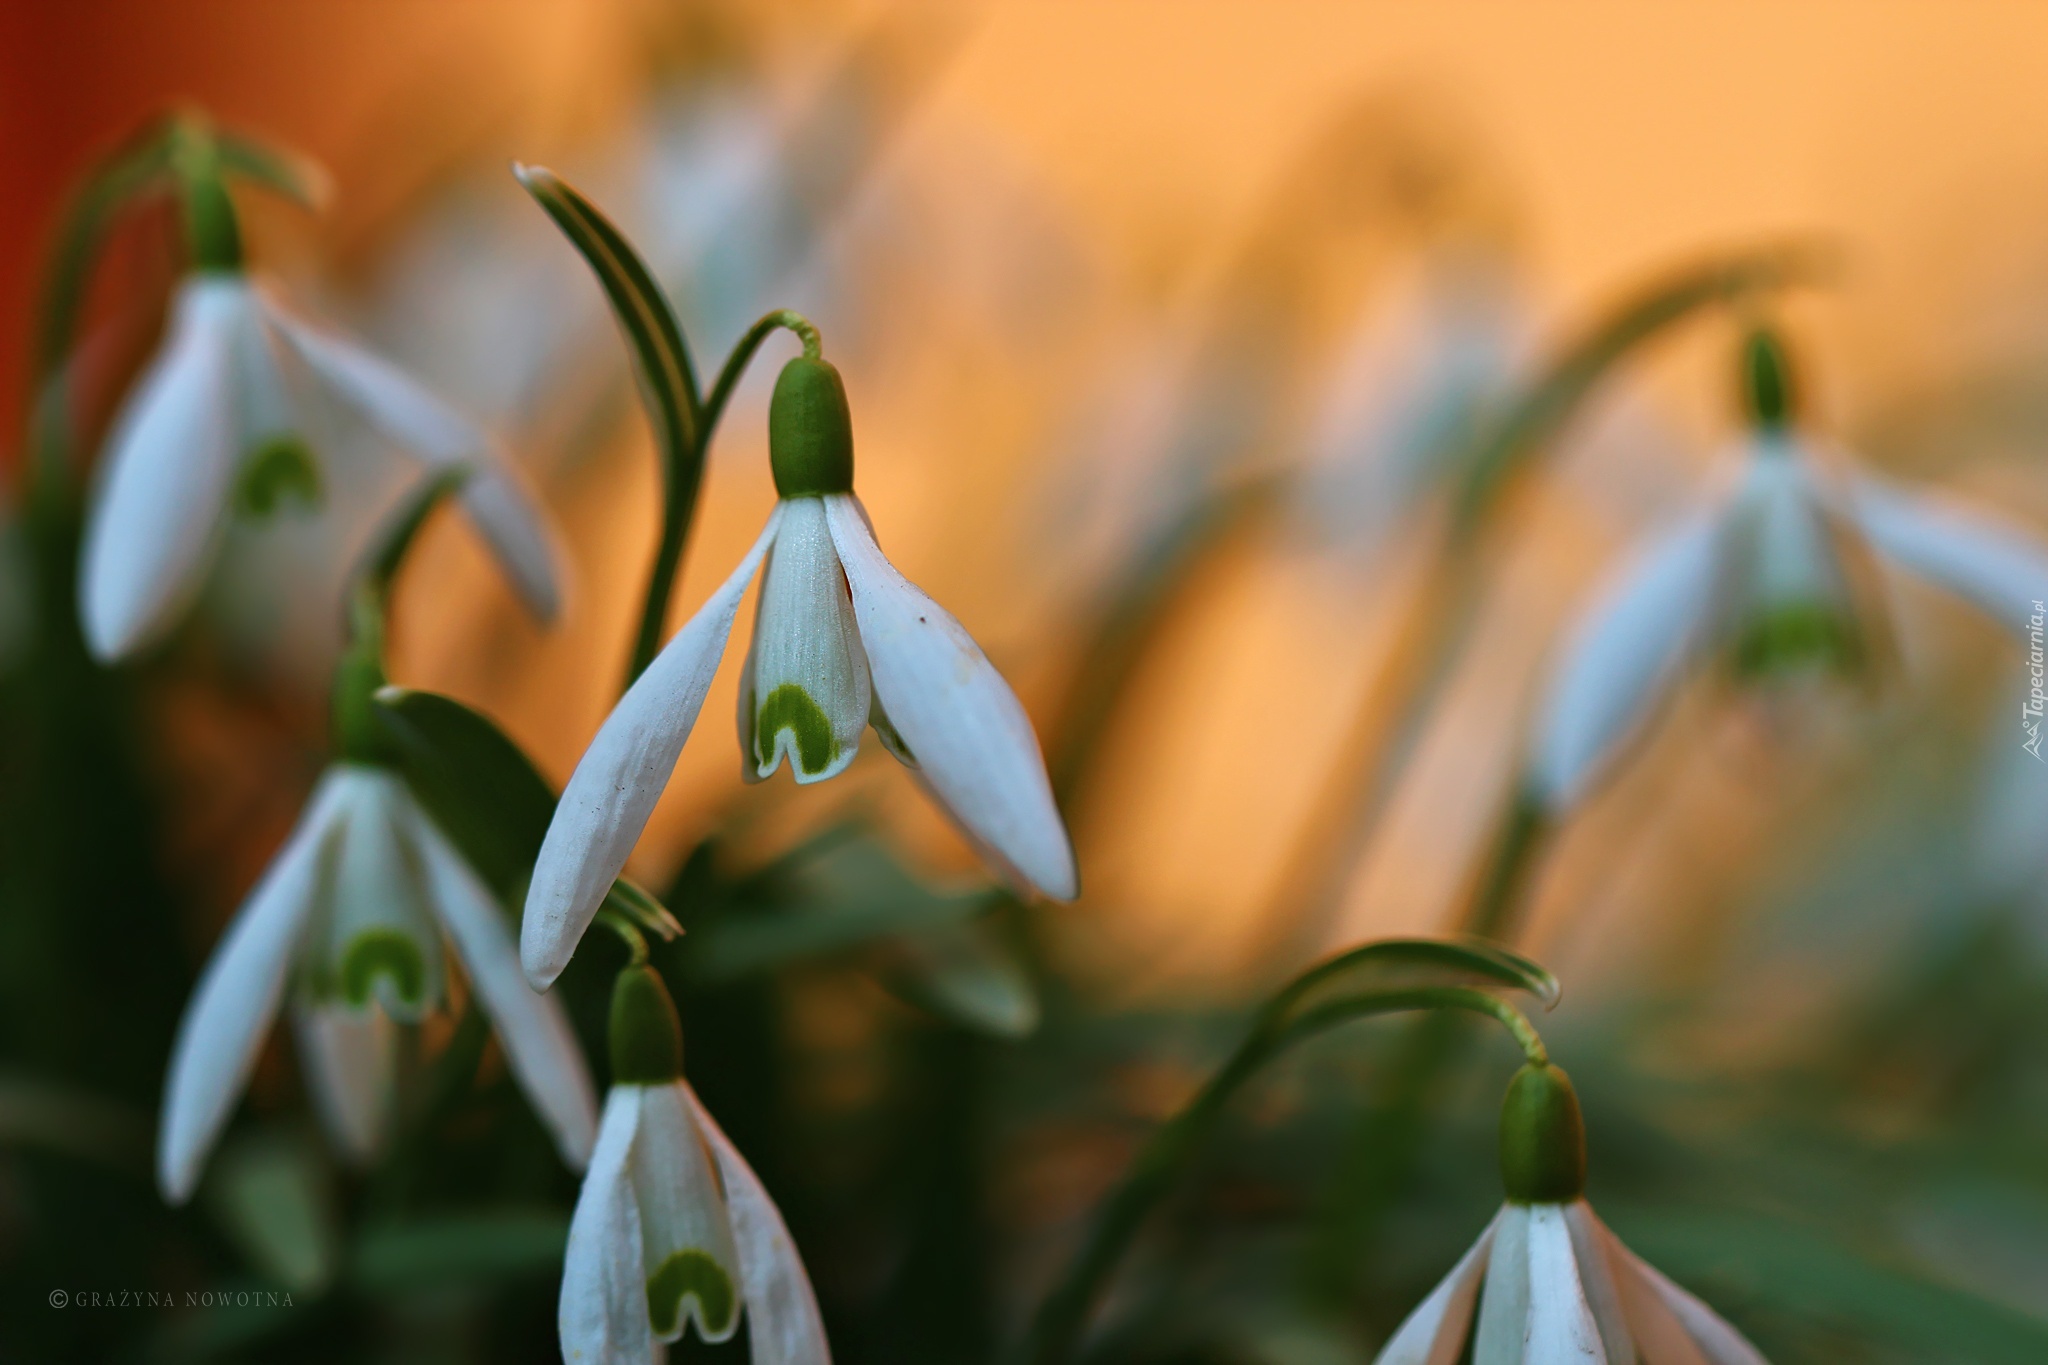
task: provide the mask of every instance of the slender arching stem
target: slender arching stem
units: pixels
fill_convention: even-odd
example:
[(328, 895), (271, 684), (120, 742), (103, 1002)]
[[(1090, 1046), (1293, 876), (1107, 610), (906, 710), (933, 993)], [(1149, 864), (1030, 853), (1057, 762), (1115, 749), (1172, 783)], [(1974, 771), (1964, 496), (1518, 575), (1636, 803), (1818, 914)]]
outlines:
[(739, 340), (722, 367), (708, 395), (698, 404), (694, 390), (689, 395), (693, 411), (687, 446), (670, 451), (664, 470), (664, 495), (661, 534), (643, 596), (643, 604), (633, 650), (621, 691), (631, 687), (659, 651), (675, 581), (694, 516), (710, 441), (732, 393), (761, 344), (778, 328), (790, 330), (802, 340), (805, 354), (816, 359), (822, 352), (818, 329), (804, 316), (789, 310), (775, 310), (758, 319)]
[(1531, 1063), (1547, 1062), (1545, 1047), (1526, 1015), (1498, 996), (1470, 987), (1434, 987), (1364, 993), (1324, 1002), (1289, 1016), (1279, 998), (1263, 1013), (1248, 1036), (1187, 1105), (1152, 1136), (1102, 1207), (1082, 1248), (1040, 1306), (1014, 1358), (1017, 1365), (1053, 1365), (1069, 1358), (1108, 1280), (1151, 1211), (1167, 1193), (1190, 1156), (1210, 1134), (1233, 1095), (1269, 1062), (1295, 1044), (1345, 1022), (1377, 1014), (1422, 1009), (1454, 1008), (1485, 1014), (1505, 1025)]
[(647, 965), (650, 959), (650, 951), (645, 937), (637, 926), (623, 914), (607, 906), (599, 910), (595, 920), (614, 933), (626, 945), (629, 955), (628, 968), (635, 968)]

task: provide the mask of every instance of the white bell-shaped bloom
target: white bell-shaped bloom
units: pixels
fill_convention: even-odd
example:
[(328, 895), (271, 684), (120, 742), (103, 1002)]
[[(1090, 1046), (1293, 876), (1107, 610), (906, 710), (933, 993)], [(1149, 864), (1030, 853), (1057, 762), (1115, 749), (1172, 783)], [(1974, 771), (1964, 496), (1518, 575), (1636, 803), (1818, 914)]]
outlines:
[(879, 549), (863, 506), (851, 492), (785, 498), (740, 566), (666, 646), (605, 720), (565, 787), (530, 882), (522, 933), (522, 957), (530, 979), (543, 988), (561, 972), (637, 841), (690, 733), (730, 636), (741, 597), (766, 557), (770, 560), (741, 691), (742, 763), (753, 777), (769, 776), (786, 757), (798, 782), (828, 778), (850, 762), (868, 723), (986, 858), (1020, 884), (1063, 900), (1078, 893), (1074, 859), (1030, 720), (1009, 687), (961, 625), (895, 569)]
[(1075, 863), (1030, 720), (1011, 690), (959, 623), (899, 573), (878, 548), (866, 510), (852, 492), (853, 436), (843, 384), (835, 368), (809, 352), (785, 365), (770, 405), (770, 457), (781, 498), (760, 538), (735, 570), (633, 683), (584, 752), (558, 803), (529, 884), (520, 946), (527, 975), (542, 990), (562, 971), (638, 840), (690, 734), (728, 641), (741, 597), (765, 561), (768, 565), (740, 690), (739, 731), (744, 774), (758, 781), (787, 760), (798, 782), (823, 780), (850, 764), (868, 724), (984, 856), (1018, 884), (1064, 900), (1078, 894)]
[(262, 286), (237, 273), (205, 272), (187, 278), (173, 299), (164, 343), (117, 415), (99, 472), (84, 537), (78, 601), (85, 635), (93, 654), (106, 662), (128, 656), (165, 635), (200, 592), (235, 503), (260, 513), (282, 496), (316, 497), (322, 481), (306, 440), (305, 388), (309, 383), (387, 442), (430, 467), (462, 466), (471, 470), (459, 500), (531, 610), (550, 619), (559, 607), (557, 555), (549, 529), (518, 470), (485, 433), (392, 365), (339, 335), (314, 326), (289, 312)]
[(1450, 1273), (1408, 1317), (1375, 1358), (1375, 1365), (1458, 1365), (1470, 1339), (1473, 1365), (1764, 1365), (1764, 1357), (1742, 1335), (1699, 1300), (1630, 1252), (1580, 1198), (1567, 1203), (1506, 1204)]
[(703, 1341), (730, 1339), (746, 1313), (753, 1365), (828, 1365), (830, 1354), (814, 1292), (780, 1213), (755, 1174), (681, 1078), (662, 1083), (614, 1085), (608, 1093), (596, 1145), (571, 1223), (563, 1274), (558, 1323), (564, 1360), (579, 1365), (640, 1365), (662, 1358), (659, 1343), (678, 1340), (693, 1323)]
[(364, 764), (340, 763), (323, 776), (296, 828), (239, 911), (208, 964), (182, 1019), (172, 1053), (159, 1132), (158, 1165), (161, 1190), (173, 1203), (186, 1200), (252, 1069), (289, 988), (301, 1057), (316, 1106), (341, 1149), (358, 1159), (373, 1156), (386, 1132), (392, 1102), (396, 1023), (419, 1020), (445, 999), (444, 939), (463, 969), (476, 1003), (497, 1029), (511, 1071), (538, 1111), (568, 1165), (580, 1170), (590, 1155), (596, 1127), (595, 1093), (582, 1055), (558, 1002), (528, 988), (504, 913), (490, 891), (394, 772)]
[(1694, 662), (1723, 651), (1738, 673), (1751, 676), (1795, 669), (1861, 667), (1879, 652), (1889, 633), (1881, 603), (1871, 593), (1864, 567), (1867, 559), (1903, 568), (1974, 603), (2024, 639), (2036, 600), (2048, 599), (2048, 551), (2023, 531), (1993, 516), (1853, 470), (1826, 478), (1808, 450), (1786, 432), (1760, 432), (1745, 452), (1743, 474), (1729, 495), (1665, 531), (1609, 579), (1571, 629), (1551, 671), (1537, 720), (1530, 770), (1536, 795), (1556, 809), (1578, 802)]

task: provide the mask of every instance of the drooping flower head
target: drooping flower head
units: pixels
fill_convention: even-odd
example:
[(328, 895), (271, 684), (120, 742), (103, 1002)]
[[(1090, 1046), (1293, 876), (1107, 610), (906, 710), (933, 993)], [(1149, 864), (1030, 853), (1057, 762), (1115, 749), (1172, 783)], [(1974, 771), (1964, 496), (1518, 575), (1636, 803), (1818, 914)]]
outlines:
[(560, 596), (554, 542), (517, 468), (486, 433), (391, 364), (351, 340), (298, 317), (245, 271), (232, 203), (215, 169), (203, 168), (184, 177), (194, 267), (174, 292), (163, 343), (116, 415), (96, 478), (82, 550), (78, 603), (87, 644), (103, 662), (126, 658), (166, 635), (199, 594), (232, 515), (265, 517), (287, 503), (316, 504), (324, 486), (312, 413), (334, 409), (354, 416), (384, 442), (431, 469), (460, 466), (472, 471), (460, 502), (529, 607), (545, 620), (556, 614)]
[[(448, 1008), (456, 963), (476, 1008), (495, 1026), (510, 1068), (572, 1169), (583, 1169), (597, 1127), (594, 1087), (559, 1001), (533, 992), (521, 971), (507, 912), (494, 892), (409, 787), (370, 700), (383, 683), (381, 603), (363, 591), (356, 600), (357, 637), (337, 667), (332, 705), (337, 758), (316, 787), (294, 831), (238, 912), (205, 969), (177, 1030), (166, 1084), (158, 1146), (159, 1186), (174, 1204), (188, 1199), (287, 998), (314, 1105), (342, 1151), (358, 1161), (374, 1157), (388, 1135), (394, 1093), (398, 1030)], [(449, 481), (433, 480), (400, 533), (407, 540)]]
[(761, 570), (763, 583), (740, 689), (739, 730), (743, 778), (761, 781), (786, 763), (799, 784), (830, 779), (853, 761), (867, 727), (912, 772), (982, 855), (1020, 885), (1066, 900), (1078, 892), (1073, 856), (1029, 718), (1010, 689), (958, 621), (902, 576), (880, 551), (864, 506), (852, 492), (853, 434), (844, 386), (835, 367), (809, 354), (790, 361), (779, 376), (770, 410), (770, 455), (780, 500), (760, 538), (733, 573), (635, 681), (587, 748), (564, 792), (530, 882), (521, 953), (534, 984), (544, 987), (561, 971), (643, 829), (697, 718), (749, 582)]
[(1564, 1071), (1546, 1063), (1530, 1063), (1515, 1074), (1503, 1105), (1500, 1158), (1507, 1201), (1464, 1257), (1403, 1323), (1375, 1358), (1375, 1365), (1455, 1365), (1467, 1356), (1478, 1365), (1762, 1365), (1765, 1359), (1744, 1337), (1699, 1300), (1635, 1256), (1596, 1217), (1583, 1196), (1586, 1167), (1583, 1122), (1576, 1096)]
[(682, 1075), (682, 1039), (675, 1007), (657, 972), (642, 964), (622, 971), (614, 988), (610, 1022), (612, 1077), (595, 1150), (571, 1221), (557, 1322), (565, 1360), (593, 1365), (638, 1365), (660, 1356), (658, 1343), (679, 1340), (691, 1327), (707, 1343), (728, 1340), (746, 1314), (754, 1365), (826, 1365), (830, 1356), (815, 1296), (780, 1214), (752, 1170), (703, 1107)]
[(1530, 772), (1537, 797), (1552, 809), (1569, 806), (1584, 796), (1690, 666), (1717, 659), (1745, 686), (1820, 675), (1861, 677), (1889, 656), (1892, 632), (1877, 565), (1905, 569), (1964, 597), (2024, 639), (2035, 602), (2048, 594), (2048, 553), (2025, 533), (1994, 517), (1853, 469), (1845, 459), (1823, 459), (1798, 429), (1793, 375), (1776, 336), (1759, 330), (1744, 345), (1744, 373), (1751, 423), (1733, 493), (1691, 514), (1641, 550), (1596, 593), (1553, 665), (1536, 732)]

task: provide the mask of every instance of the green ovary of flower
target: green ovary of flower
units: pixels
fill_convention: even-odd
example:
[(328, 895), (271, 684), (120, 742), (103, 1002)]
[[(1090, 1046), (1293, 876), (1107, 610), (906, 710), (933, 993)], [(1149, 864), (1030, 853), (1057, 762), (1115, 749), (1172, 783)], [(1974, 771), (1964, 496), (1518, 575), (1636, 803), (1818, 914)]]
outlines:
[(1799, 602), (1776, 607), (1749, 622), (1737, 640), (1734, 656), (1735, 671), (1747, 678), (1794, 671), (1809, 666), (1846, 673), (1856, 670), (1863, 662), (1862, 642), (1852, 623), (1837, 608), (1819, 602)]
[(367, 1005), (379, 977), (388, 979), (398, 1000), (409, 1006), (418, 1005), (423, 1000), (425, 983), (425, 962), (420, 949), (410, 936), (394, 930), (372, 929), (355, 936), (346, 946), (339, 972), (339, 986), (342, 997), (351, 1006)]
[(797, 683), (783, 683), (774, 688), (761, 703), (756, 713), (754, 738), (755, 756), (758, 764), (765, 767), (773, 754), (775, 741), (781, 731), (788, 730), (796, 741), (793, 761), (805, 775), (821, 772), (838, 756), (839, 748), (828, 717), (812, 697)]
[(699, 1323), (707, 1337), (722, 1337), (732, 1325), (736, 1309), (736, 1297), (731, 1279), (715, 1259), (701, 1250), (687, 1249), (671, 1253), (646, 1281), (651, 1324), (657, 1336), (665, 1337), (675, 1332), (681, 1320), (683, 1299), (688, 1295), (697, 1298)]
[(233, 494), (235, 509), (245, 517), (259, 521), (274, 515), (287, 499), (305, 510), (317, 509), (322, 497), (321, 479), (310, 448), (296, 435), (281, 433), (265, 438), (244, 458)]

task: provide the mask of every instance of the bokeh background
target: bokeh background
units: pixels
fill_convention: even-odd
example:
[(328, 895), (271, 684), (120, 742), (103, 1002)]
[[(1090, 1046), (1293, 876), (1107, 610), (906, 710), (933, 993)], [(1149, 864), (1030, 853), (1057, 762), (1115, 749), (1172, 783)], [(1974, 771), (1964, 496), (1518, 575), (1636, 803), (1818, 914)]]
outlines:
[[(112, 0), (0, 9), (0, 433), (25, 428), (29, 323), (60, 208), (96, 156), (177, 102), (320, 159), (334, 179), (322, 214), (244, 195), (250, 255), (294, 294), (373, 340), (507, 436), (544, 490), (572, 551), (572, 609), (552, 633), (525, 621), (459, 523), (435, 523), (401, 586), (393, 676), (485, 709), (560, 782), (611, 702), (656, 526), (656, 471), (617, 340), (584, 268), (506, 173), (513, 158), (551, 165), (616, 215), (668, 284), (703, 365), (773, 306), (816, 318), (851, 387), (863, 494), (891, 556), (979, 637), (1038, 719), (1081, 855), (1085, 896), (1071, 907), (1002, 910), (1022, 962), (954, 1017), (901, 989), (890, 945), (683, 962), (694, 1076), (791, 1213), (845, 1360), (985, 1360), (1015, 1329), (1137, 1141), (1189, 1094), (1263, 988), (1328, 949), (1450, 925), (1508, 790), (1545, 652), (1601, 573), (1698, 495), (1738, 430), (1730, 364), (1745, 311), (1709, 309), (1629, 355), (1581, 408), (1473, 551), (1473, 623), (1417, 718), (1389, 716), (1388, 689), (1444, 531), (1444, 458), (1461, 429), (1630, 293), (1691, 263), (1796, 241), (1830, 264), (1767, 303), (1795, 340), (1817, 432), (1895, 476), (1937, 483), (2048, 530), (2048, 121), (2039, 114), (2048, 14), (2032, 4), (909, 4), (363, 0), (322, 6)], [(1545, 1031), (1587, 1094), (1598, 1202), (1621, 1233), (1786, 1362), (2048, 1359), (2048, 771), (2019, 750), (2020, 651), (1965, 607), (1895, 583), (1900, 666), (1871, 688), (1762, 699), (1695, 687), (1541, 861), (1524, 941), (1567, 985)], [(127, 785), (81, 788), (85, 827), (16, 835), (0, 873), (0, 1351), (28, 1359), (546, 1359), (565, 1175), (545, 1172), (500, 1075), (418, 1128), (393, 1176), (339, 1171), (308, 1132), (286, 1048), (265, 1060), (230, 1170), (194, 1214), (161, 1211), (143, 1161), (170, 1028), (195, 968), (283, 835), (319, 767), (340, 577), (401, 476), (374, 452), (337, 450), (322, 515), (239, 529), (196, 627), (113, 689), (95, 752)], [(1488, 1132), (1505, 1063), (1488, 1042), (1447, 1072), (1427, 1143), (1376, 1184), (1371, 1111), (1396, 1030), (1347, 1032), (1264, 1085), (1119, 1284), (1106, 1359), (1363, 1360), (1477, 1229), (1496, 1193)], [(634, 864), (686, 919), (979, 892), (976, 866), (895, 767), (871, 755), (825, 789), (735, 783), (727, 668)], [(178, 259), (168, 217), (124, 231), (96, 286), (81, 404), (94, 431), (151, 345)], [(751, 540), (769, 506), (762, 363), (721, 431), (674, 610), (679, 623)], [(295, 1283), (291, 1314), (50, 1311), (49, 1287)], [(34, 591), (0, 599), (0, 667), (33, 655)], [(13, 763), (10, 808), (46, 807), (47, 769)], [(813, 852), (854, 817), (876, 835), (846, 855)], [(17, 756), (45, 722), (11, 692)]]

